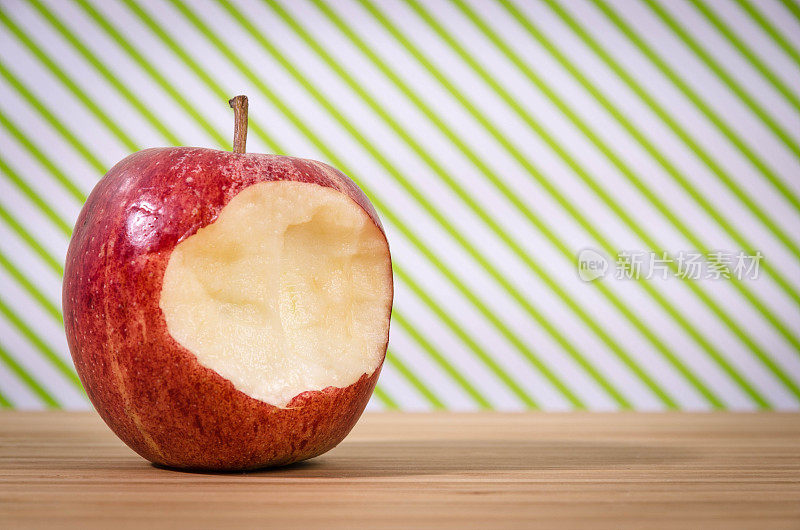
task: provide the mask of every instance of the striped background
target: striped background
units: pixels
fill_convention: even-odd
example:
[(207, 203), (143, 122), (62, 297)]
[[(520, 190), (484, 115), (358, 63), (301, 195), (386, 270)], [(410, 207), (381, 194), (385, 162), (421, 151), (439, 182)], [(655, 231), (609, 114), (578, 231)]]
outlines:
[[(9, 408), (89, 407), (69, 361), (60, 314), (60, 275), (72, 224), (89, 190), (111, 165), (134, 150), (160, 145), (200, 145), (230, 149), (233, 116), (226, 99), (241, 92), (250, 95), (251, 117), (248, 151), (293, 154), (327, 161), (353, 177), (376, 204), (389, 233), (395, 262), (397, 293), (389, 357), (372, 407), (409, 409), (624, 409), (797, 408), (800, 403), (800, 4), (795, 0), (263, 0), (69, 0), (0, 0), (0, 404)], [(613, 256), (620, 250), (763, 252), (759, 280), (578, 280), (575, 254), (587, 246)]]

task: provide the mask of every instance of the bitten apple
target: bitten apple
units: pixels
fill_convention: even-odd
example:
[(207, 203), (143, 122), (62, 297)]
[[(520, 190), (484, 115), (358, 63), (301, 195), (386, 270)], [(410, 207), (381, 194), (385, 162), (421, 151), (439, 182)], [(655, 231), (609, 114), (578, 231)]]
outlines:
[(98, 183), (79, 216), (67, 254), (63, 291), (65, 330), (75, 366), (92, 403), (110, 428), (137, 453), (154, 463), (181, 468), (239, 470), (287, 464), (320, 455), (337, 445), (350, 431), (368, 402), (385, 358), (393, 293), (390, 252), (381, 223), (369, 200), (348, 177), (321, 162), (283, 156), (245, 153), (247, 99), (240, 95), (230, 101), (237, 114), (234, 152), (184, 147), (141, 150), (118, 163)]

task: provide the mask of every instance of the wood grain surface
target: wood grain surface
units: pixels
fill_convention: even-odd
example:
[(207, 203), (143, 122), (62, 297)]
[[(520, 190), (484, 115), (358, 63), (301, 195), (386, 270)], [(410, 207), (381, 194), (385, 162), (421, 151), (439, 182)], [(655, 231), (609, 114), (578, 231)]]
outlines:
[(353, 432), (338, 448), (316, 459), (285, 468), (241, 474), (186, 473), (153, 467), (119, 442), (94, 413), (4, 411), (0, 413), (0, 527), (86, 527), (299, 528), (500, 528), (561, 527), (800, 528), (800, 414), (759, 413), (655, 414), (634, 413), (504, 414), (496, 413), (366, 414)]

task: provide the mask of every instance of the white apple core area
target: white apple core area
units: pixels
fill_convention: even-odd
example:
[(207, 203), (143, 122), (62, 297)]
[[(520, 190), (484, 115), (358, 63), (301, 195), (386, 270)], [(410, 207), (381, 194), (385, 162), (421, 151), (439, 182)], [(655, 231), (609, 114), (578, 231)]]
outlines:
[(353, 385), (363, 374), (371, 375), (380, 364), (385, 351), (392, 295), (390, 259), (386, 238), (364, 210), (347, 196), (331, 188), (314, 184), (282, 181), (257, 183), (241, 191), (222, 209), (216, 221), (176, 245), (167, 264), (160, 300), (169, 333), (181, 345), (196, 355), (199, 363), (232, 382), (235, 388), (254, 398), (283, 408), (300, 392)]

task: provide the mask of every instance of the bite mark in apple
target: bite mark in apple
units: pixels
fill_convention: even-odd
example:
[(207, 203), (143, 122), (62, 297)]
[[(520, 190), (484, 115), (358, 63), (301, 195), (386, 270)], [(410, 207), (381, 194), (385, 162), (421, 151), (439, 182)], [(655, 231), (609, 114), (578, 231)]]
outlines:
[(385, 284), (388, 253), (383, 235), (364, 210), (342, 193), (316, 184), (282, 181), (257, 183), (239, 192), (222, 210), (216, 220), (175, 246), (167, 264), (160, 300), (170, 334), (204, 365), (232, 382), (234, 387), (250, 396), (282, 408), (302, 392), (351, 386), (363, 375), (371, 375), (381, 362), (389, 322), (374, 316), (386, 313), (391, 303), (391, 289)]

